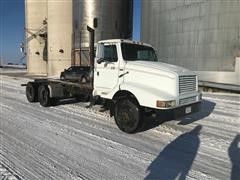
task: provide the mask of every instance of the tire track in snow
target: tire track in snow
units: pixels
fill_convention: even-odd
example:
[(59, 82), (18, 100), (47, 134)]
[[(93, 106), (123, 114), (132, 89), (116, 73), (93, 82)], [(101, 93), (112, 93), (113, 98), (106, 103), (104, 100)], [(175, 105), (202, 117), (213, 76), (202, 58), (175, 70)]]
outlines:
[[(24, 88), (18, 87), (24, 80), (16, 80), (5, 77), (3, 82), (7, 84), (6, 88), (1, 87), (1, 103), (6, 106), (1, 106), (6, 127), (2, 130), (14, 135), (14, 129), (26, 128), (18, 137), (15, 133), (15, 138), (19, 140), (19, 147), (29, 144), (33, 148), (32, 152), (45, 154), (46, 158), (54, 160), (58, 163), (62, 164), (69, 161), (74, 165), (70, 167), (80, 172), (82, 166), (79, 166), (78, 161), (73, 161), (79, 158), (83, 159), (82, 163), (87, 160), (83, 152), (77, 152), (77, 150), (89, 148), (91, 153), (95, 153), (94, 157), (104, 156), (97, 161), (98, 165), (94, 169), (109, 168), (109, 171), (104, 170), (102, 175), (96, 174), (92, 171), (82, 169), (85, 174), (90, 176), (94, 179), (110, 178), (119, 177), (131, 179), (138, 178), (142, 179), (146, 174), (146, 172), (141, 172), (136, 176), (136, 172), (146, 169), (147, 164), (151, 162), (165, 147), (169, 143), (180, 135), (191, 130), (198, 125), (202, 125), (203, 127), (200, 137), (201, 143), (195, 160), (187, 178), (188, 179), (229, 179), (231, 165), (228, 157), (227, 150), (232, 140), (238, 131), (237, 127), (239, 127), (238, 112), (239, 106), (238, 97), (212, 94), (204, 94), (203, 98), (216, 103), (214, 111), (208, 116), (185, 125), (179, 125), (177, 121), (166, 122), (162, 125), (148, 131), (134, 135), (127, 135), (119, 131), (114, 124), (113, 119), (108, 117), (106, 113), (97, 113), (98, 109), (84, 109), (82, 103), (71, 105), (63, 105), (51, 108), (43, 108), (36, 104), (30, 104), (26, 101)], [(59, 148), (59, 142), (70, 144), (72, 148), (78, 147), (71, 156)], [(97, 162), (92, 160), (84, 163), (91, 169), (91, 163)], [(20, 112), (22, 120), (16, 121), (16, 115)], [(9, 147), (8, 140), (5, 140), (6, 146), (5, 151)], [(176, 148), (175, 153), (182, 153), (180, 149)], [(128, 174), (128, 176), (121, 175), (125, 170)], [(20, 148), (18, 149), (24, 157), (26, 156)], [(33, 130), (39, 129), (38, 136)], [(34, 141), (44, 144), (37, 146)], [(18, 125), (19, 122), (26, 123), (22, 125)], [(57, 155), (61, 153), (61, 160)], [(118, 171), (112, 167), (119, 167)], [(11, 149), (13, 154), (16, 149)], [(11, 157), (17, 160), (19, 157)], [(70, 165), (64, 165), (64, 169)], [(70, 176), (75, 172), (69, 172)], [(11, 108), (16, 109), (13, 113)], [(11, 113), (8, 117), (6, 112)], [(59, 135), (55, 138), (54, 133)], [(124, 166), (131, 170), (124, 169)], [(32, 126), (32, 130), (27, 129)], [(138, 159), (142, 157), (144, 161)], [(139, 167), (134, 167), (135, 163)], [(234, 120), (231, 115), (236, 117)], [(58, 142), (54, 145), (54, 141)], [(219, 111), (223, 112), (220, 115)]]

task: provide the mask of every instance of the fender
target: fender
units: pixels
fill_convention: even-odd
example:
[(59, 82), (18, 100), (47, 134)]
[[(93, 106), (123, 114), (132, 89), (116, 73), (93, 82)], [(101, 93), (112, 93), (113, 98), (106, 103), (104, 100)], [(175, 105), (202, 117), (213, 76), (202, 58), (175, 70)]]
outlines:
[(58, 84), (50, 84), (52, 85), (48, 85), (49, 92), (49, 96), (52, 98), (55, 97), (53, 98), (60, 97), (64, 97), (64, 92), (63, 91), (64, 87), (63, 89), (62, 85)]
[(156, 108), (156, 102), (157, 100), (166, 101), (170, 101), (176, 99), (174, 96), (166, 92), (161, 91), (158, 89), (150, 87), (146, 85), (135, 83), (124, 83), (119, 86), (120, 90), (125, 90), (131, 92), (137, 99), (140, 105), (143, 106), (147, 107)]

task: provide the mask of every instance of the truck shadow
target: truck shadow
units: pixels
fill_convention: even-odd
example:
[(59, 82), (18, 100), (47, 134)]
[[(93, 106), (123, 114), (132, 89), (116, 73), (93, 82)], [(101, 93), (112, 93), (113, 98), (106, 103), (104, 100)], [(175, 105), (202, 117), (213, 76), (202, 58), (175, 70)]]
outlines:
[(181, 121), (177, 124), (181, 125), (185, 125), (190, 124), (194, 122), (205, 118), (206, 117), (208, 117), (213, 111), (215, 107), (216, 103), (206, 100), (202, 100), (200, 111), (196, 113), (189, 115), (186, 116), (178, 119), (176, 120)]
[(193, 163), (198, 151), (200, 143), (200, 140), (199, 135), (202, 128), (202, 127), (203, 126), (199, 125), (192, 130), (181, 135), (174, 140), (170, 143), (166, 145), (164, 149), (163, 149), (152, 163), (148, 166), (147, 170), (148, 174), (145, 178), (145, 180), (159, 179), (170, 180), (177, 179), (181, 180), (185, 180), (188, 173)]
[(213, 111), (215, 107), (216, 104), (213, 102), (205, 100), (203, 100), (201, 104), (201, 107), (199, 112), (195, 113), (182, 117), (175, 117), (175, 115), (169, 111), (158, 111), (160, 112), (154, 115), (156, 116), (148, 116), (144, 115), (144, 124), (142, 129), (138, 131), (141, 132), (146, 131), (154, 128), (166, 122), (174, 120), (179, 121), (178, 125), (185, 125), (190, 124), (196, 121), (198, 121), (204, 118), (209, 116)]
[(173, 119), (171, 115), (167, 113), (163, 112), (162, 111), (161, 115), (157, 114), (154, 116), (148, 116), (148, 118), (145, 114), (143, 118), (144, 118), (144, 122), (143, 127), (137, 132), (143, 132), (154, 128), (164, 123), (165, 122), (169, 121)]

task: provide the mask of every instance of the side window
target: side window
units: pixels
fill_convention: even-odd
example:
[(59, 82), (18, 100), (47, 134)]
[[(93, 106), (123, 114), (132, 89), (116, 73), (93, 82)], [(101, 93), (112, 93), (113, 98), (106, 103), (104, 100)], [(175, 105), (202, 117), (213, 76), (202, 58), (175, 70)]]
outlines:
[(105, 59), (110, 62), (117, 62), (118, 58), (117, 56), (117, 52), (116, 45), (105, 45), (104, 48), (104, 59)]

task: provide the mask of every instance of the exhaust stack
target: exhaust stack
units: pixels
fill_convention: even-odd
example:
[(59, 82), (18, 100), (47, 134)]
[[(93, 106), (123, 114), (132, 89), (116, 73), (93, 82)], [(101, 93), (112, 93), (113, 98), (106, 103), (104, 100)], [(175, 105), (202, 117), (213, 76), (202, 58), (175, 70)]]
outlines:
[(91, 77), (91, 83), (93, 87), (93, 81), (94, 77), (93, 76), (94, 72), (93, 74), (94, 66), (94, 42), (95, 36), (94, 38), (95, 34), (95, 30), (92, 28), (88, 26), (87, 25), (87, 29), (89, 32), (89, 55), (90, 59), (89, 57), (90, 63), (90, 73), (92, 74)]

